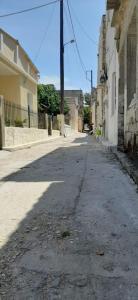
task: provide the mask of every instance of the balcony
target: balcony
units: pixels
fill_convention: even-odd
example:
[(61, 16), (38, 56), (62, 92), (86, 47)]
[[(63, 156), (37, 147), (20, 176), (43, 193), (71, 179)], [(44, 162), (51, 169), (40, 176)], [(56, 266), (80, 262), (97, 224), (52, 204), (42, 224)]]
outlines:
[(7, 33), (0, 29), (0, 64), (4, 66), (2, 69), (5, 68), (5, 70), (11, 70), (12, 73), (21, 73), (25, 76), (26, 76), (35, 81), (37, 81), (38, 80), (39, 72), (27, 54), (21, 46), (18, 41), (12, 37)]

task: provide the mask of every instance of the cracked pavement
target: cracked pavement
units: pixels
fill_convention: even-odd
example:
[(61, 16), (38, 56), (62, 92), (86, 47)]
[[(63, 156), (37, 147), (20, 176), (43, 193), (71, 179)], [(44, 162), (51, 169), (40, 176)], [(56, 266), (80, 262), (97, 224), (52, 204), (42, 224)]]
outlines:
[(16, 299), (77, 300), (138, 300), (138, 198), (137, 187), (125, 172), (113, 154), (100, 145), (90, 136), (83, 134), (77, 134), (76, 136), (65, 139), (59, 139), (50, 143), (40, 145), (11, 153), (0, 152), (0, 159), (1, 168), (0, 173), (1, 180), (0, 187), (0, 267), (0, 299)]

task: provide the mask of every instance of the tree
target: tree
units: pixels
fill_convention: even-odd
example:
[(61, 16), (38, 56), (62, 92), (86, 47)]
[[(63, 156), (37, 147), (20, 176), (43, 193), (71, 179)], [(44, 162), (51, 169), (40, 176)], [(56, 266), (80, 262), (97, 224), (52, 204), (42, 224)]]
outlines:
[(84, 109), (84, 124), (88, 124), (89, 126), (90, 122), (90, 107), (89, 106), (85, 106)]
[(84, 94), (85, 104), (90, 106), (91, 98), (91, 94), (87, 93)]
[[(51, 84), (46, 85), (44, 84), (39, 84), (38, 87), (38, 100), (39, 110), (43, 111), (46, 110), (49, 115), (55, 115), (60, 114), (60, 98), (59, 94), (56, 90), (55, 86)], [(65, 103), (64, 113), (67, 114), (69, 110), (67, 104)]]

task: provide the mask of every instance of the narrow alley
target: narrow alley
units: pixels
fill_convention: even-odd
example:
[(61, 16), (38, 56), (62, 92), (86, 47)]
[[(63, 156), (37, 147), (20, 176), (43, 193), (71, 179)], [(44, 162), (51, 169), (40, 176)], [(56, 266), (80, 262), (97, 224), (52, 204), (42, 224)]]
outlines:
[(0, 209), (3, 213), (0, 217), (1, 226), (0, 231), (0, 259), (0, 277), (1, 281), (0, 292), (0, 299), (17, 299), (78, 300), (99, 300), (108, 299), (117, 300), (138, 299), (138, 197), (137, 188), (116, 159), (113, 154), (99, 144), (90, 136), (83, 134), (77, 134), (76, 136), (65, 139), (61, 138), (51, 142), (15, 152), (1, 152), (0, 156), (1, 164), (0, 176), (1, 180), (0, 187)]

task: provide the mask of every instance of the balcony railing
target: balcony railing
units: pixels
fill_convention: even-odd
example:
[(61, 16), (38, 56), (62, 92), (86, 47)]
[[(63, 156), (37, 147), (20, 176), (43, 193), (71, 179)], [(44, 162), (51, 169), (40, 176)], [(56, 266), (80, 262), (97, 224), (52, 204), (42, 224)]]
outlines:
[(0, 30), (0, 52), (11, 62), (17, 65), (18, 69), (19, 68), (24, 72), (35, 80), (38, 80), (38, 72), (37, 70), (27, 55), (23, 49), (20, 45), (18, 41), (17, 41), (5, 32), (2, 30)]

